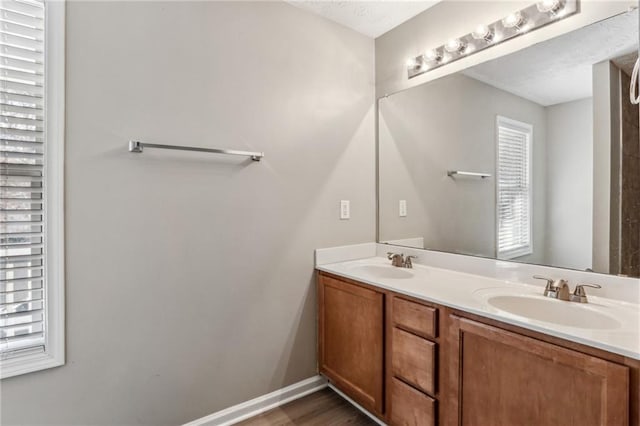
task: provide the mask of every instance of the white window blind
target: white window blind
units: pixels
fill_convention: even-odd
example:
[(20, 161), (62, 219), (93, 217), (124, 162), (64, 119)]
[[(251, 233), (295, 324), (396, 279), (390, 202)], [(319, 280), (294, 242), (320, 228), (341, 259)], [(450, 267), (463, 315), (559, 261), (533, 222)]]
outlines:
[(532, 253), (531, 183), (531, 148), (533, 129), (531, 125), (499, 116), (497, 120), (498, 145), (497, 174), (497, 257), (501, 259), (511, 259)]
[(46, 144), (44, 107), (45, 103), (45, 40), (45, 5), (41, 0), (0, 0), (0, 247), (0, 353), (3, 359), (45, 350), (45, 300), (47, 292), (45, 277), (44, 222), (46, 211), (44, 192), (45, 186), (45, 166)]

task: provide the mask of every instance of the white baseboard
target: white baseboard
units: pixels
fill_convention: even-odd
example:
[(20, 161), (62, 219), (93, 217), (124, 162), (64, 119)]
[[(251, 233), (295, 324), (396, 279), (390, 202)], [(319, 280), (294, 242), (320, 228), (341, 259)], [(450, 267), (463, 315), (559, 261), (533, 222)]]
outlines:
[(229, 426), (300, 398), (327, 387), (327, 380), (319, 375), (318, 375), (273, 392), (225, 409), (212, 414), (187, 423), (182, 426)]
[(374, 421), (381, 426), (387, 426), (386, 424), (369, 412), (338, 389), (333, 385), (330, 382), (327, 386), (337, 393), (343, 398)]

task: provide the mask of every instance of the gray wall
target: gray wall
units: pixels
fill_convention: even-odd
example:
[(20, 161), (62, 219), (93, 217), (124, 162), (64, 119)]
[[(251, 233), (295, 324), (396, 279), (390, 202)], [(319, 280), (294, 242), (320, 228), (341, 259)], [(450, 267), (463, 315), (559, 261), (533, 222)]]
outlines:
[[(2, 381), (2, 424), (177, 425), (310, 377), (316, 373), (315, 294), (313, 282), (313, 248), (371, 241), (375, 237), (374, 78), (374, 41), (282, 2), (68, 2), (67, 11), (67, 144), (66, 149), (67, 365)], [(206, 155), (151, 151), (137, 156), (126, 151), (126, 141), (132, 138), (152, 142), (259, 150), (267, 154), (261, 164)], [(352, 220), (339, 221), (339, 199), (352, 201)]]
[[(532, 161), (533, 173), (533, 254), (519, 258), (519, 261), (540, 263), (544, 260), (546, 205), (546, 118), (545, 107), (461, 74), (456, 74), (380, 99), (379, 140), (380, 241), (417, 237), (424, 237), (424, 248), (495, 257), (496, 223), (495, 175), (496, 171), (496, 116), (500, 115), (533, 125)], [(489, 179), (451, 178), (446, 176), (447, 170), (458, 170), (490, 173), (493, 177)], [(407, 217), (398, 217), (398, 201), (407, 199), (408, 209)]]
[(593, 100), (589, 98), (546, 107), (547, 117), (547, 222), (545, 264), (578, 269), (592, 268), (593, 164)]

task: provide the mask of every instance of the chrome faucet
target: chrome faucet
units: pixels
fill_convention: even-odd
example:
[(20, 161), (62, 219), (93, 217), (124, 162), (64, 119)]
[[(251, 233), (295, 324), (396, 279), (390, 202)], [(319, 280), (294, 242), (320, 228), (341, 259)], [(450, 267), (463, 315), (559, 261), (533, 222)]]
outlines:
[(570, 299), (570, 291), (569, 286), (567, 281), (563, 279), (555, 280), (542, 276), (534, 275), (533, 278), (538, 279), (546, 280), (547, 284), (544, 293), (545, 297), (555, 298), (560, 300), (569, 301)]
[(391, 260), (392, 266), (397, 267), (408, 268), (412, 269), (412, 259), (417, 259), (417, 256), (408, 255), (405, 259), (404, 254), (389, 252), (387, 254), (388, 259)]
[(397, 267), (404, 267), (405, 263), (404, 255), (398, 253), (388, 252), (387, 255), (388, 259), (392, 261), (391, 262), (392, 266)]
[(577, 285), (572, 295), (567, 281), (563, 279), (554, 280), (543, 276), (534, 275), (533, 278), (548, 281), (544, 292), (544, 296), (561, 300), (582, 303), (588, 303), (588, 301), (584, 287), (601, 288), (601, 286), (594, 284), (583, 284)]

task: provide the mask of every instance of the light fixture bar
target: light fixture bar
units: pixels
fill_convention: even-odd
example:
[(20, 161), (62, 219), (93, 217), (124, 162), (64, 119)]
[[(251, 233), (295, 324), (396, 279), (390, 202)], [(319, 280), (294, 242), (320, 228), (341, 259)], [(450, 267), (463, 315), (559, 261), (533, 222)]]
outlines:
[(436, 48), (426, 50), (425, 52), (407, 61), (408, 79), (418, 76), (447, 64), (469, 56), (478, 52), (565, 18), (578, 12), (578, 0), (543, 0), (528, 7), (512, 13), (503, 18), (488, 25), (480, 25), (476, 30), (461, 37), (452, 39), (447, 43)]

